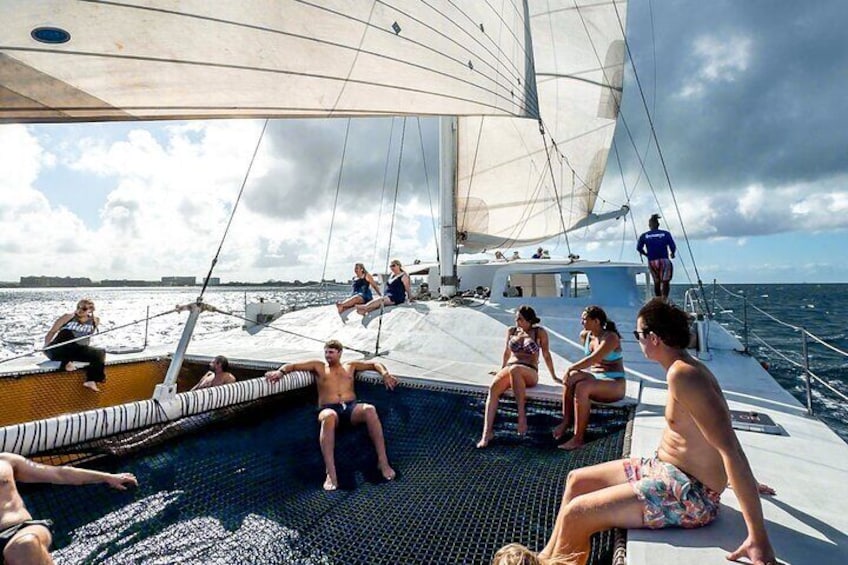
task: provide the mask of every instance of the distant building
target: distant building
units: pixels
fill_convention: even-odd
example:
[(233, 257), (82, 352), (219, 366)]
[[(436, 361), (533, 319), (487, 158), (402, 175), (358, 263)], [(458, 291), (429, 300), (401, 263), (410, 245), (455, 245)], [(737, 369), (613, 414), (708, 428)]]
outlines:
[(26, 276), (20, 278), (20, 287), (69, 287), (92, 286), (92, 280), (86, 277), (66, 277), (44, 276)]
[(217, 286), (221, 284), (221, 282), (220, 277), (210, 277), (209, 280), (209, 285), (212, 286)]
[(196, 277), (192, 276), (169, 276), (165, 277), (161, 277), (161, 284), (164, 286), (192, 286), (196, 285)]

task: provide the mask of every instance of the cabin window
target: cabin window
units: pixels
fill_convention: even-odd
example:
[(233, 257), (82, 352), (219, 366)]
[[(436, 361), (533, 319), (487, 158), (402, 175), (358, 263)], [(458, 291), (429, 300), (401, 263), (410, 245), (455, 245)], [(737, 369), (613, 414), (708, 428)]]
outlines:
[(562, 285), (560, 273), (537, 273), (531, 274), (517, 273), (509, 275), (507, 290), (505, 296), (512, 297), (558, 297), (562, 295)]

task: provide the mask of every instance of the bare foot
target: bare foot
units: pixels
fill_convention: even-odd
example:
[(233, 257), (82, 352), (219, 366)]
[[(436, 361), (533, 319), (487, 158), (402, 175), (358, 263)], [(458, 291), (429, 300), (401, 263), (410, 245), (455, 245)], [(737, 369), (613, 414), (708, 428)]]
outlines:
[(91, 390), (96, 392), (100, 392), (100, 390), (96, 382), (94, 381), (84, 381), (83, 386)]
[(392, 469), (388, 463), (384, 463), (386, 464), (377, 465), (382, 475), (385, 480), (389, 481), (393, 480), (396, 476), (396, 472)]
[(322, 488), (326, 491), (336, 491), (337, 487), (336, 481), (331, 478), (329, 474), (327, 474)]
[(565, 443), (558, 446), (560, 449), (569, 450), (573, 450), (579, 448), (584, 445), (584, 440), (580, 439), (575, 436)]
[(493, 434), (489, 434), (489, 435), (483, 437), (476, 445), (477, 448), (483, 448), (487, 447), (489, 443), (493, 438)]
[(562, 423), (555, 427), (552, 431), (552, 435), (555, 440), (560, 440), (570, 427), (570, 426), (567, 422), (563, 421)]
[(521, 422), (520, 420), (517, 425), (517, 432), (519, 436), (525, 436), (527, 433), (528, 429), (528, 425), (526, 421)]
[(343, 311), (343, 309), (340, 303), (336, 303), (336, 307), (339, 314), (341, 314)]
[(64, 369), (69, 372), (76, 370), (76, 367), (73, 361), (70, 361), (65, 364)]

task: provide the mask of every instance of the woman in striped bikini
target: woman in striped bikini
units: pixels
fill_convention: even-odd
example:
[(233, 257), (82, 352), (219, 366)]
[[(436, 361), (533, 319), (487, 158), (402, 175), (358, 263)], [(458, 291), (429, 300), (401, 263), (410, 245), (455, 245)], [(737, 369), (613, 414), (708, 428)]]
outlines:
[(518, 308), (515, 318), (517, 325), (508, 329), (505, 348), (503, 354), (502, 368), (496, 373), (493, 381), (489, 388), (486, 404), (482, 438), (477, 444), (478, 448), (486, 447), (493, 436), (494, 422), (500, 396), (511, 387), (516, 400), (518, 414), (517, 432), (523, 436), (527, 431), (527, 423), (525, 403), (525, 389), (534, 386), (538, 383), (538, 369), (540, 352), (553, 378), (558, 381), (549, 349), (549, 338), (545, 329), (537, 325), (540, 321), (532, 307), (525, 305)]

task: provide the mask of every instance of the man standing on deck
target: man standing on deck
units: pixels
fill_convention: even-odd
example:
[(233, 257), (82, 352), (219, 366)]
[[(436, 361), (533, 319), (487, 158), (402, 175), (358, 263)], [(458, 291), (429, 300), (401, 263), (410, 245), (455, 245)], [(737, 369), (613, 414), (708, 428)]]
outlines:
[(673, 276), (673, 264), (671, 260), (675, 258), (676, 246), (670, 232), (659, 229), (659, 214), (653, 214), (648, 221), (650, 230), (640, 235), (637, 245), (637, 250), (640, 255), (647, 256), (651, 273), (654, 283), (654, 295), (667, 301), (670, 289), (670, 282)]
[(381, 422), (373, 405), (357, 402), (354, 390), (355, 372), (370, 370), (380, 373), (383, 377), (386, 388), (393, 390), (398, 381), (381, 363), (368, 361), (353, 361), (342, 364), (340, 360), (343, 348), (342, 344), (336, 340), (329, 340), (324, 345), (324, 361), (316, 360), (285, 364), (275, 371), (268, 371), (264, 377), (270, 382), (276, 382), (281, 379), (283, 374), (295, 371), (310, 371), (315, 373), (320, 411), (317, 417), (321, 425), (319, 439), (326, 470), (326, 476), (323, 488), (329, 491), (335, 490), (338, 486), (334, 455), (335, 437), (336, 429), (365, 423), (377, 454), (379, 471), (386, 480), (393, 480), (396, 474), (388, 462)]
[[(758, 493), (774, 494), (772, 490), (756, 482), (746, 457), (732, 428), (729, 409), (716, 379), (704, 365), (690, 356), (686, 349), (689, 339), (688, 317), (681, 310), (655, 297), (639, 311), (635, 335), (645, 356), (659, 363), (666, 371), (669, 395), (665, 409), (666, 426), (654, 457), (618, 460), (575, 470), (568, 475), (564, 494), (551, 538), (537, 557), (538, 563), (585, 564), (589, 556), (591, 534), (612, 528), (655, 528), (675, 527), (692, 528), (707, 525), (718, 515), (720, 494), (729, 483), (735, 491), (747, 529), (747, 539), (726, 558), (733, 561), (745, 556), (755, 565), (776, 565), (776, 559), (766, 531)], [(492, 565), (518, 564), (530, 551), (512, 543), (497, 553)]]
[(34, 520), (26, 508), (16, 486), (16, 481), (75, 485), (105, 483), (118, 490), (126, 490), (128, 485), (137, 486), (137, 481), (134, 475), (128, 473), (114, 474), (73, 467), (60, 467), (38, 464), (14, 453), (0, 453), (0, 551), (2, 555), (0, 562), (9, 565), (23, 564), (28, 565), (40, 564), (47, 565), (54, 563), (48, 550), (52, 540), (50, 527), (53, 523), (49, 520)]

